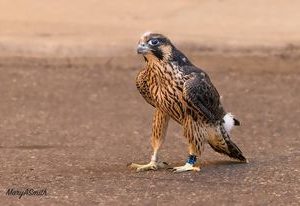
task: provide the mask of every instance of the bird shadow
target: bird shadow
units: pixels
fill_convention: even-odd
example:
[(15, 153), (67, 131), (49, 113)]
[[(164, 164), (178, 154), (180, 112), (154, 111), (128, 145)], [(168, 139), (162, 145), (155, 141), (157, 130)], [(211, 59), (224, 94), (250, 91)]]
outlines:
[(201, 162), (201, 166), (208, 168), (211, 167), (225, 166), (242, 165), (246, 165), (250, 163), (244, 162), (233, 160), (216, 160), (214, 161), (205, 161)]

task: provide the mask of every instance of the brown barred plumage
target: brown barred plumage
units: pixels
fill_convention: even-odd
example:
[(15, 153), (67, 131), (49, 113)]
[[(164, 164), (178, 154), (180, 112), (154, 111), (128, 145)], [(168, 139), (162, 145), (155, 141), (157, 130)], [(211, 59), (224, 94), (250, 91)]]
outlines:
[[(228, 132), (224, 124), (226, 113), (223, 108), (220, 101), (219, 95), (206, 73), (192, 64), (181, 52), (174, 47), (170, 40), (160, 34), (148, 33), (143, 35), (139, 43), (138, 53), (142, 53), (146, 61), (146, 65), (142, 71), (138, 74), (136, 81), (137, 88), (146, 101), (155, 108), (152, 132), (152, 145), (154, 152), (150, 163), (146, 165), (142, 165), (132, 164), (131, 167), (135, 168), (139, 171), (151, 169), (156, 169), (166, 166), (157, 161), (157, 152), (163, 141), (166, 133), (169, 119), (171, 118), (183, 126), (185, 136), (189, 143), (189, 153), (193, 156), (202, 154), (206, 141), (215, 151), (246, 162), (246, 160), (239, 148), (230, 140)], [(176, 167), (176, 171), (198, 170), (200, 169), (188, 163), (184, 167)], [(239, 123), (237, 120), (232, 118), (232, 122)]]

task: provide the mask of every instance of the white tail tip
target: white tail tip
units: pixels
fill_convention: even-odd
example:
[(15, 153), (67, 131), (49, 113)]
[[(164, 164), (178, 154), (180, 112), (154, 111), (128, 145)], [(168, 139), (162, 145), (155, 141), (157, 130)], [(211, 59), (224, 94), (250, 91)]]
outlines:
[(232, 129), (234, 126), (234, 117), (231, 113), (227, 113), (223, 118), (224, 122), (223, 125), (227, 133), (229, 133)]

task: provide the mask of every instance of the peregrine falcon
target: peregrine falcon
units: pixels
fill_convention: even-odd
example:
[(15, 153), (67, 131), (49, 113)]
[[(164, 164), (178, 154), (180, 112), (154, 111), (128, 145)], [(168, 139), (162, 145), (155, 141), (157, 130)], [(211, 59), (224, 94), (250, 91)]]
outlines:
[(146, 64), (143, 70), (138, 73), (136, 80), (136, 85), (140, 93), (148, 103), (155, 108), (153, 119), (151, 142), (153, 149), (153, 153), (150, 163), (143, 165), (132, 163), (129, 166), (137, 171), (156, 170), (162, 168), (166, 168), (167, 164), (158, 160), (158, 151), (165, 138), (168, 125), (170, 118), (174, 120), (182, 126), (184, 135), (188, 142), (189, 155), (185, 164), (182, 166), (172, 168), (174, 172), (195, 171), (200, 171), (200, 167), (195, 166), (197, 159), (203, 153), (204, 145), (207, 142), (216, 152), (224, 154), (243, 162), (247, 162), (241, 151), (237, 146), (230, 138), (229, 133), (233, 126), (240, 125), (239, 121), (235, 118), (230, 113), (226, 113), (220, 101), (220, 96), (217, 90), (212, 83), (208, 75), (204, 71), (192, 64), (190, 60), (180, 51), (177, 49), (167, 37), (161, 34), (148, 32), (143, 35), (139, 41), (137, 49), (137, 53), (143, 55)]

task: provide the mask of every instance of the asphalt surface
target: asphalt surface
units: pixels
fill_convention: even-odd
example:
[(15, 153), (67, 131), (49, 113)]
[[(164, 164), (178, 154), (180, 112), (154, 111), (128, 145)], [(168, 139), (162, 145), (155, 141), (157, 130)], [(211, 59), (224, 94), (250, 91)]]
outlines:
[[(0, 205), (7, 205), (235, 205), (300, 205), (299, 156), (299, 143), (300, 87), (299, 58), (282, 56), (257, 57), (253, 56), (193, 56), (193, 61), (205, 68), (222, 95), (225, 108), (236, 115), (243, 125), (233, 131), (232, 139), (236, 142), (249, 160), (249, 164), (242, 164), (214, 152), (208, 145), (200, 162), (202, 168), (199, 173), (192, 172), (176, 174), (166, 170), (137, 173), (128, 169), (126, 165), (130, 162), (145, 163), (149, 161), (151, 153), (150, 140), (152, 108), (146, 104), (135, 88), (135, 77), (143, 60), (137, 57), (112, 58), (108, 59), (94, 58), (67, 59), (4, 57), (0, 58), (0, 149), (1, 153), (0, 186)], [(187, 156), (187, 146), (180, 127), (176, 123), (172, 122), (160, 154), (161, 159), (174, 166), (183, 164)], [(47, 196), (24, 196), (20, 199), (16, 196), (6, 195), (8, 188), (21, 189), (47, 189)]]

